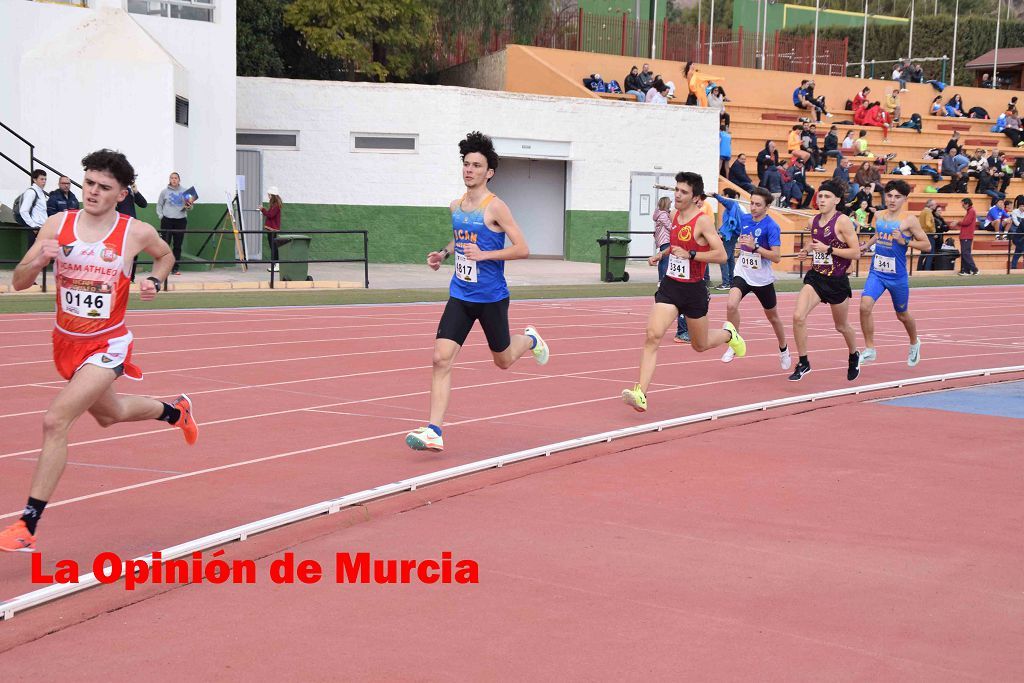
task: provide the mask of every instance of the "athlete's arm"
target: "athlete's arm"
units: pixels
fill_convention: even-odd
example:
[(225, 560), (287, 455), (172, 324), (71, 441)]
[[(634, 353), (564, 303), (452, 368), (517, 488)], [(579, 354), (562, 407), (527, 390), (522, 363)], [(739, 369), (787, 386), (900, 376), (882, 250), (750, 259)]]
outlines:
[(755, 243), (753, 252), (774, 263), (779, 263), (781, 259), (781, 245), (773, 245), (769, 248), (759, 246)]
[(125, 259), (133, 258), (136, 254), (144, 252), (153, 257), (153, 265), (149, 276), (138, 280), (140, 295), (143, 300), (150, 300), (154, 298), (157, 292), (155, 284), (148, 278), (152, 277), (162, 282), (166, 280), (175, 262), (173, 254), (169, 246), (159, 235), (156, 229), (151, 225), (137, 221), (133, 221), (132, 234), (136, 247), (135, 254), (126, 254)]
[(48, 218), (40, 229), (36, 241), (16, 267), (12, 276), (12, 285), (15, 291), (20, 291), (31, 287), (42, 270), (57, 256), (59, 245), (57, 238), (65, 213), (61, 212)]
[(524, 236), (514, 219), (509, 208), (502, 200), (495, 198), (485, 209), (485, 224), (489, 227), (493, 226), (505, 233), (512, 245), (502, 249), (491, 251), (482, 251), (475, 243), (467, 243), (463, 248), (463, 253), (469, 258), (476, 261), (487, 260), (494, 260), (507, 261), (527, 258), (529, 254), (529, 249)]
[[(908, 216), (904, 221), (904, 225), (909, 228), (912, 239), (909, 242), (909, 246), (920, 251), (931, 251), (931, 242), (921, 227), (919, 220), (916, 216)], [(905, 237), (901, 231), (897, 233), (901, 238)]]
[(455, 243), (453, 238), (441, 251), (430, 252), (427, 257), (427, 265), (432, 269), (436, 271), (447, 257), (453, 253)]

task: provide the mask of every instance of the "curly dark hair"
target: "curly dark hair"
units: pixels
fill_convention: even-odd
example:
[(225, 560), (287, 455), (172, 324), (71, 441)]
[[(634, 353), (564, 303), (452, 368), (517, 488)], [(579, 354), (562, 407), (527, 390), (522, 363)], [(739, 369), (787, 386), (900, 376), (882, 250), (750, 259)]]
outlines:
[(460, 155), (464, 159), (467, 154), (474, 153), (480, 153), (486, 158), (488, 169), (496, 171), (498, 166), (499, 158), (494, 148), (493, 141), (487, 136), (478, 131), (473, 131), (467, 135), (465, 139), (459, 142)]
[(906, 181), (900, 180), (890, 180), (885, 184), (883, 191), (886, 194), (894, 190), (906, 198), (911, 192), (911, 186)]
[(129, 187), (135, 179), (136, 175), (134, 169), (125, 156), (120, 152), (108, 149), (102, 149), (86, 155), (81, 161), (84, 171), (101, 171), (106, 172), (113, 176), (123, 188)]
[(694, 197), (701, 197), (704, 193), (704, 182), (702, 176), (696, 173), (683, 171), (678, 173), (675, 177), (676, 183), (683, 183), (689, 186)]

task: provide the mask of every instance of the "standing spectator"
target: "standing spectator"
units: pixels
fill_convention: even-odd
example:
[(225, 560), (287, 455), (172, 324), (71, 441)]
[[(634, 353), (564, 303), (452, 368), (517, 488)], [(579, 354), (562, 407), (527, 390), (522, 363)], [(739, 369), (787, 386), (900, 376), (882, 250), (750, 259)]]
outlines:
[(47, 218), (47, 196), (44, 189), (47, 181), (47, 173), (41, 169), (35, 169), (31, 174), (32, 185), (22, 194), (19, 210), (21, 222), (30, 229), (28, 233), (28, 248), (32, 247), (40, 229)]
[(759, 180), (763, 180), (765, 169), (770, 165), (777, 166), (779, 163), (779, 155), (775, 143), (771, 140), (767, 140), (763, 149), (758, 155), (756, 159), (757, 167), (757, 173)]
[(728, 177), (729, 169), (729, 162), (731, 158), (731, 136), (726, 125), (721, 122), (720, 127), (720, 175), (724, 177)]
[(729, 181), (738, 186), (748, 193), (752, 192), (756, 187), (749, 176), (745, 166), (747, 156), (743, 153), (739, 153), (730, 168), (727, 177)]
[(965, 117), (966, 115), (963, 110), (963, 105), (961, 96), (959, 94), (955, 94), (947, 101), (946, 108), (946, 115), (950, 117)]
[(720, 269), (722, 281), (715, 289), (720, 290), (731, 290), (734, 270), (736, 244), (741, 231), (742, 216), (745, 212), (739, 203), (735, 201), (740, 196), (733, 189), (725, 189), (722, 194), (727, 198), (723, 200), (721, 195), (714, 195), (720, 206), (721, 224), (719, 228), (719, 233), (728, 258), (725, 263), (720, 264)]
[[(833, 124), (824, 139), (824, 160), (830, 157), (836, 159), (838, 169), (844, 157), (842, 153), (839, 149), (839, 144), (837, 126)], [(851, 145), (852, 147), (852, 138)]]
[(261, 207), (260, 210), (264, 217), (264, 228), (267, 232), (271, 254), (272, 266), (266, 270), (279, 271), (278, 256), (278, 244), (277, 235), (280, 230), (283, 204), (277, 187), (273, 186), (268, 189), (268, 208)]
[(930, 253), (926, 255), (922, 253), (918, 261), (918, 270), (934, 270), (934, 255), (937, 254), (941, 245), (941, 236), (936, 233), (936, 224), (934, 211), (936, 207), (936, 203), (934, 199), (928, 199), (918, 217), (922, 230), (928, 237), (931, 243)]
[[(653, 213), (652, 218), (655, 224), (654, 233), (656, 252), (663, 252), (668, 250), (670, 246), (671, 220), (669, 211), (671, 207), (671, 200), (668, 196), (658, 199), (657, 209)], [(661, 258), (658, 262), (658, 276), (659, 284), (666, 274), (669, 262), (669, 258)]]
[(179, 265), (184, 237), (187, 229), (187, 213), (192, 207), (192, 199), (186, 196), (180, 186), (180, 175), (176, 172), (172, 172), (169, 177), (169, 185), (160, 192), (155, 210), (160, 220), (161, 237), (172, 247), (175, 263), (172, 270), (172, 274), (180, 274)]
[[(116, 212), (136, 218), (136, 205), (140, 208), (146, 208), (148, 203), (144, 196), (138, 190), (136, 184), (137, 178), (133, 178), (124, 199), (119, 202), (116, 206)], [(138, 255), (133, 260), (131, 275), (131, 282), (134, 284), (137, 267)]]
[(645, 95), (640, 83), (638, 67), (634, 65), (631, 69), (630, 73), (624, 78), (624, 90), (626, 94), (633, 95), (639, 103), (645, 101)]
[(952, 226), (959, 230), (959, 241), (961, 253), (961, 264), (958, 276), (978, 275), (979, 271), (972, 257), (971, 250), (977, 223), (977, 219), (972, 200), (964, 197), (961, 202), (966, 212), (964, 218)]
[(730, 115), (725, 110), (725, 102), (729, 101), (723, 88), (715, 83), (708, 93), (707, 98), (709, 107), (719, 110), (720, 121), (724, 121), (727, 126), (730, 124)]
[(1014, 246), (1014, 251), (1011, 263), (1011, 270), (1016, 269), (1019, 261), (1024, 254), (1024, 195), (1019, 195), (1015, 201), (1015, 207), (1011, 215), (1012, 224), (1010, 238)]
[(78, 200), (71, 190), (71, 180), (66, 176), (60, 176), (58, 182), (58, 190), (51, 193), (47, 201), (46, 208), (47, 216), (52, 216), (58, 213), (71, 209), (78, 209), (80, 205)]

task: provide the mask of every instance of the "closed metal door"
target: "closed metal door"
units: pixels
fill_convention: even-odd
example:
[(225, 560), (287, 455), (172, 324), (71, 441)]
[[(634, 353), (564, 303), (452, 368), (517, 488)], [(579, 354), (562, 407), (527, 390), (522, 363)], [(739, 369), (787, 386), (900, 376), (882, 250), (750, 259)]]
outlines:
[[(239, 190), (239, 198), (242, 211), (242, 220), (239, 229), (250, 231), (260, 231), (262, 227), (262, 215), (260, 211), (263, 199), (262, 175), (262, 154), (261, 150), (240, 149), (236, 151), (236, 174), (244, 177), (244, 190)], [(245, 234), (245, 243), (247, 256), (251, 259), (261, 259), (263, 244), (262, 234)]]

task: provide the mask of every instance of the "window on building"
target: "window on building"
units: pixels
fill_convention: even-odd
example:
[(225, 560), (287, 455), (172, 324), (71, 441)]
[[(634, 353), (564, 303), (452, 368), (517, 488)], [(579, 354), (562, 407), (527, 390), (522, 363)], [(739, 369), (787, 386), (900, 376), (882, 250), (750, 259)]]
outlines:
[(180, 125), (188, 127), (189, 123), (189, 101), (185, 98), (176, 95), (175, 106), (175, 122)]
[(210, 22), (214, 22), (214, 15), (216, 0), (126, 0), (126, 8), (129, 13), (140, 14), (170, 18), (185, 19)]
[(298, 150), (298, 131), (256, 130), (237, 130), (236, 135), (236, 146), (240, 147), (261, 148), (280, 150)]
[(356, 152), (414, 153), (418, 150), (418, 134), (351, 133), (351, 151)]

